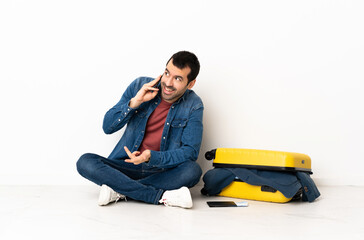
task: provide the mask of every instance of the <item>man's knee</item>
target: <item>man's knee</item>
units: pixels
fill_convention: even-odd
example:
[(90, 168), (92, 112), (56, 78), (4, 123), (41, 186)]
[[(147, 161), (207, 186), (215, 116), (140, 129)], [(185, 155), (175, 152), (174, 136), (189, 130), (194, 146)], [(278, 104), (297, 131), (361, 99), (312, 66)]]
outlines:
[(200, 165), (193, 161), (192, 161), (188, 163), (190, 164), (188, 165), (190, 165), (188, 169), (189, 169), (191, 175), (195, 176), (196, 177), (200, 178), (202, 174), (202, 170), (200, 166)]
[(190, 162), (183, 163), (181, 167), (183, 167), (183, 173), (179, 175), (186, 180), (185, 181), (185, 186), (190, 187), (192, 187), (196, 185), (199, 181), (202, 175), (202, 171), (201, 167), (197, 163), (193, 161), (188, 161)]
[(97, 155), (90, 153), (85, 153), (87, 154), (83, 154), (79, 159), (76, 164), (77, 170), (78, 171), (80, 175), (84, 176), (85, 174), (87, 175), (93, 172), (95, 160), (95, 158)]

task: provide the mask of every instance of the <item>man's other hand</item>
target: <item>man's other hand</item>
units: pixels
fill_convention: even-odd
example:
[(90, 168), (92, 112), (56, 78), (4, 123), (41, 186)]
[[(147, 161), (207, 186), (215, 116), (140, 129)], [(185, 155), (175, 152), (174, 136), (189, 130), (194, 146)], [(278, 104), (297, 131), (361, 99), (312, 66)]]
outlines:
[(124, 150), (125, 150), (130, 159), (125, 159), (125, 162), (132, 163), (135, 165), (138, 165), (144, 162), (148, 162), (150, 158), (151, 155), (150, 150), (146, 150), (141, 153), (138, 151), (136, 151), (132, 153), (130, 151), (126, 146), (124, 146)]

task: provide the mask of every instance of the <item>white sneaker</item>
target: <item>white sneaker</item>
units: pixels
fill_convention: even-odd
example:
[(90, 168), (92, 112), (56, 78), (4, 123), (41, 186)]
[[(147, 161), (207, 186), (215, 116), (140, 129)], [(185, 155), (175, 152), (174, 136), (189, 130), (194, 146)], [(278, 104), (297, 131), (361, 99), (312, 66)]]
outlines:
[(192, 208), (193, 204), (190, 192), (188, 188), (186, 187), (182, 187), (179, 189), (175, 190), (171, 190), (165, 191), (159, 203), (164, 203), (165, 206), (169, 206), (187, 208)]
[(126, 197), (123, 195), (116, 192), (108, 186), (106, 185), (102, 185), (100, 191), (98, 202), (98, 205), (103, 206), (108, 204), (111, 202), (116, 202), (121, 199), (125, 199), (126, 201)]

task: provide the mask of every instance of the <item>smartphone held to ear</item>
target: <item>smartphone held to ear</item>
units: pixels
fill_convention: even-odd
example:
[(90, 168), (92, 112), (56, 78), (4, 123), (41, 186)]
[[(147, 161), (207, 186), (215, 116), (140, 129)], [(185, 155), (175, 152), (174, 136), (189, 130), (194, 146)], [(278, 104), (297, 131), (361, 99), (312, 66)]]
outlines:
[(163, 73), (155, 85), (152, 86), (155, 88), (157, 88), (159, 83), (160, 83), (163, 75)]

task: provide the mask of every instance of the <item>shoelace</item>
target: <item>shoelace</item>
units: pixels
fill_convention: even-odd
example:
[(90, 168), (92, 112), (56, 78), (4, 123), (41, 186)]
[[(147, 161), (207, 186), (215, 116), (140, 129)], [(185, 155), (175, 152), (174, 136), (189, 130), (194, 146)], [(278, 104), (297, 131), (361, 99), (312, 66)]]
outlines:
[(124, 195), (117, 193), (116, 195), (117, 197), (115, 201), (116, 204), (120, 199), (125, 199), (123, 200), (127, 201), (126, 197)]
[(165, 206), (169, 206), (167, 200), (168, 199), (161, 199), (161, 201), (159, 201), (165, 205)]

